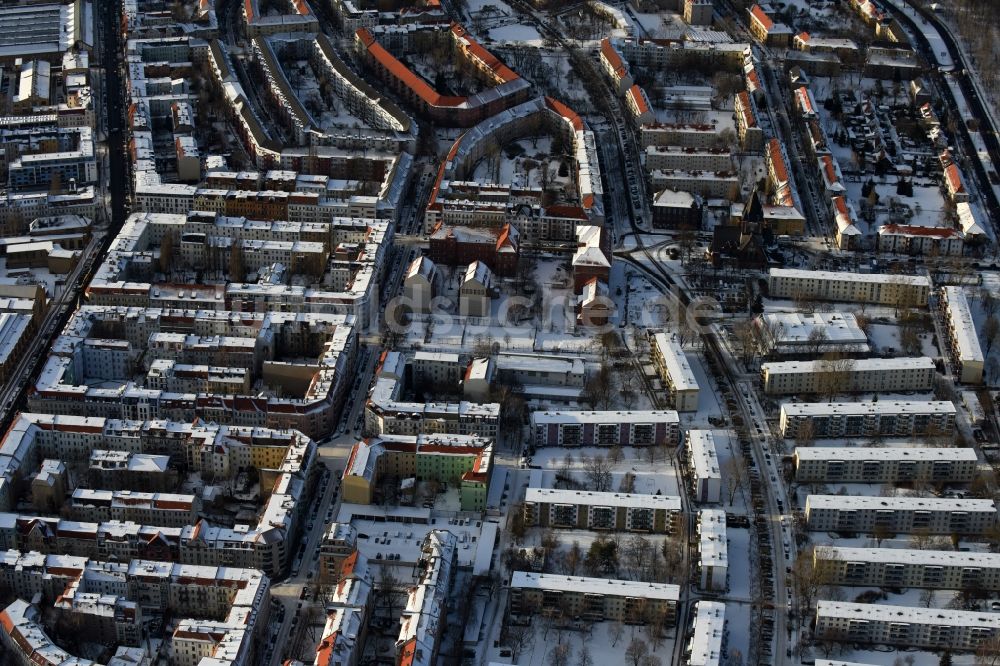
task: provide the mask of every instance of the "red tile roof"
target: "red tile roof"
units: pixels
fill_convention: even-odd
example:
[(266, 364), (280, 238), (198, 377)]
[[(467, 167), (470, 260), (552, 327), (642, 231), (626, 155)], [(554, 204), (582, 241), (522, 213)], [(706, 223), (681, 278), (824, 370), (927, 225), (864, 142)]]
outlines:
[(574, 111), (564, 104), (551, 97), (546, 97), (545, 100), (549, 108), (569, 121), (573, 126), (575, 130), (579, 131), (583, 129), (583, 123), (580, 117)]
[(618, 76), (623, 76), (628, 72), (622, 59), (608, 38), (604, 38), (601, 43), (601, 54), (608, 62)]
[(948, 184), (949, 190), (953, 193), (960, 193), (965, 191), (965, 188), (961, 178), (961, 174), (957, 166), (953, 163), (945, 167), (944, 172)]
[(755, 4), (750, 11), (752, 17), (768, 32), (773, 27), (774, 23), (772, 19), (767, 15), (759, 5)]
[(757, 120), (753, 113), (753, 111), (749, 95), (746, 91), (742, 91), (737, 94), (741, 113), (743, 118), (744, 126), (749, 128), (757, 126)]
[(641, 87), (634, 84), (629, 89), (628, 94), (631, 99), (638, 110), (638, 113), (641, 114), (649, 112), (649, 109), (644, 99), (643, 91)]
[(831, 155), (823, 155), (820, 159), (823, 166), (824, 174), (828, 184), (832, 185), (840, 181), (838, 177), (837, 178), (836, 166)]
[(914, 225), (902, 225), (890, 224), (882, 227), (880, 231), (918, 236), (943, 238), (948, 238), (959, 237), (959, 233), (956, 229), (936, 227), (929, 227)]
[(769, 142), (768, 147), (768, 153), (772, 166), (775, 177), (778, 183), (788, 183), (788, 174), (782, 153), (780, 141), (773, 137)]

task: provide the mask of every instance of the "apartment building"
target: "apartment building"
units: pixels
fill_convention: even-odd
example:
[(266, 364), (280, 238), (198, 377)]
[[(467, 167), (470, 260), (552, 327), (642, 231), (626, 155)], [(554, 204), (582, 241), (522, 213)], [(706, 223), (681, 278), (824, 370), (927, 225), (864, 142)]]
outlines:
[(660, 378), (667, 387), (675, 409), (680, 412), (697, 411), (699, 396), (699, 385), (681, 344), (674, 335), (660, 332), (652, 336), (651, 356)]
[(643, 624), (656, 617), (666, 616), (669, 623), (673, 623), (680, 589), (676, 585), (526, 572), (517, 570), (511, 577), (509, 602), (511, 612), (517, 615), (530, 615), (553, 612), (568, 617), (581, 617), (591, 621), (613, 620), (632, 625)]
[(710, 26), (712, 22), (714, 6), (713, 0), (684, 0), (683, 7), (683, 15), (684, 21), (690, 25)]
[(970, 611), (829, 601), (821, 600), (816, 603), (815, 636), (821, 640), (831, 640), (856, 644), (898, 645), (913, 648), (946, 649), (952, 651), (971, 651), (1000, 634), (1000, 614)]
[(671, 410), (651, 410), (647, 411), (533, 411), (529, 418), (535, 447), (556, 446), (576, 447), (585, 446), (658, 446), (666, 444), (673, 446), (680, 442), (680, 422), (678, 412)]
[(499, 404), (463, 401), (452, 403), (436, 403), (408, 402), (400, 400), (406, 377), (406, 358), (396, 352), (386, 352), (381, 359), (375, 383), (370, 391), (365, 411), (365, 432), (371, 434), (411, 435), (441, 433), (453, 433), (463, 435), (477, 435), (489, 438), (496, 438), (499, 425)]
[(944, 483), (968, 483), (977, 475), (978, 459), (975, 450), (970, 448), (873, 448), (851, 447), (796, 447), (794, 454), (795, 479), (801, 483), (892, 483), (922, 481), (935, 484)]
[(529, 525), (562, 529), (585, 529), (605, 531), (625, 531), (669, 534), (673, 532), (681, 507), (680, 497), (674, 496), (553, 489), (532, 487), (526, 490), (524, 505), (524, 520)]
[(829, 546), (817, 546), (813, 552), (813, 564), (827, 582), (834, 585), (874, 587), (945, 589), (955, 590), (980, 589), (992, 591), (1000, 590), (1000, 554), (987, 552), (967, 552), (947, 550), (860, 548)]
[(700, 503), (719, 503), (721, 499), (722, 476), (713, 432), (709, 430), (694, 429), (686, 431), (685, 440), (686, 447), (684, 452), (688, 473), (692, 487), (693, 498)]
[(734, 105), (736, 118), (737, 133), (741, 146), (745, 151), (752, 152), (762, 151), (764, 144), (764, 134), (763, 129), (759, 124), (757, 107), (753, 97), (746, 91), (740, 91), (735, 97)]
[(416, 351), (409, 362), (410, 379), (415, 385), (424, 386), (431, 384), (439, 384), (458, 385), (463, 375), (464, 366), (461, 362), (461, 357), (458, 353), (446, 352)]
[(728, 564), (728, 548), (726, 518), (725, 511), (716, 509), (701, 509), (698, 514), (699, 554), (698, 572), (699, 576), (699, 585), (702, 590), (721, 591), (727, 589)]
[(806, 502), (805, 513), (807, 528), (812, 531), (856, 532), (872, 533), (879, 529), (889, 533), (911, 534), (916, 533), (973, 535), (986, 533), (996, 525), (997, 513), (995, 503), (991, 500), (902, 497), (824, 495), (808, 495)]
[(458, 538), (447, 530), (435, 530), (430, 532), (421, 547), (420, 564), (416, 574), (417, 584), (408, 590), (406, 601), (401, 613), (399, 634), (395, 643), (396, 663), (401, 665), (408, 664), (414, 666), (436, 664), (447, 620), (447, 612), (452, 594), (457, 562)]
[(955, 424), (956, 408), (951, 401), (895, 401), (820, 403), (784, 403), (781, 408), (779, 424), (783, 438), (811, 437), (818, 439), (848, 437), (903, 437), (916, 435), (941, 436), (952, 432)]
[(877, 237), (877, 247), (879, 251), (918, 256), (962, 256), (965, 248), (965, 236), (959, 229), (913, 225), (887, 224), (878, 228)]
[(767, 362), (760, 365), (764, 392), (770, 395), (864, 393), (894, 393), (910, 391), (929, 391), (932, 387), (937, 368), (931, 357), (901, 357), (893, 358), (814, 360), (775, 362)]
[(770, 297), (789, 299), (813, 299), (857, 303), (861, 302), (897, 306), (927, 306), (931, 283), (927, 276), (884, 274), (872, 274), (776, 268), (770, 268), (768, 281)]
[(695, 611), (691, 637), (688, 642), (685, 649), (685, 663), (689, 666), (720, 666), (723, 662), (723, 650), (725, 634), (725, 603), (704, 600), (700, 600), (695, 603)]
[(468, 435), (428, 433), (415, 436), (386, 434), (357, 442), (353, 448), (343, 472), (342, 489), (344, 502), (360, 504), (372, 504), (382, 481), (387, 475), (398, 479), (413, 478), (419, 481), (432, 481), (454, 485), (459, 488), (462, 511), (485, 511), (493, 454), (492, 441), (486, 438)]
[(628, 64), (623, 59), (610, 39), (606, 38), (602, 40), (600, 48), (600, 61), (602, 69), (607, 76), (611, 79), (619, 95), (622, 95), (631, 88), (634, 82), (628, 68)]
[[(197, 664), (201, 656), (215, 656), (228, 666), (249, 666), (260, 662), (259, 646), (270, 616), (270, 581), (260, 571), (229, 566), (199, 566), (144, 559), (122, 562), (9, 550), (0, 553), (0, 577), (6, 589), (22, 599), (0, 614), (0, 640), (19, 664), (90, 664), (95, 663), (68, 655), (49, 640), (41, 623), (34, 623), (42, 609), (23, 601), (41, 593), (42, 599), (53, 600), (60, 613), (74, 613), (77, 631), (109, 643), (141, 644), (142, 616), (169, 614), (178, 620), (178, 631), (166, 639), (178, 663)], [(146, 664), (146, 648), (118, 648), (118, 656), (107, 664)], [(10, 612), (19, 607), (21, 614)]]
[(655, 115), (650, 101), (644, 88), (638, 85), (634, 84), (624, 93), (624, 101), (634, 123), (640, 126), (652, 123), (655, 119)]
[(760, 5), (754, 4), (748, 11), (750, 33), (759, 41), (770, 46), (781, 47), (786, 47), (790, 46), (793, 30), (783, 23), (774, 21)]
[(676, 146), (647, 146), (644, 151), (645, 167), (649, 170), (675, 170), (725, 172), (733, 170), (733, 159), (729, 149), (700, 149), (684, 148)]
[(469, 264), (463, 276), (459, 292), (459, 313), (464, 316), (473, 317), (490, 317), (492, 300), (495, 294), (494, 279), (493, 273), (485, 263), (477, 260)]
[(984, 364), (984, 355), (966, 295), (964, 289), (959, 286), (946, 286), (941, 289), (940, 308), (945, 316), (953, 365), (957, 367), (960, 381), (964, 383), (981, 384), (983, 380)]
[(349, 523), (333, 522), (327, 526), (319, 545), (320, 555), (319, 577), (320, 581), (326, 584), (336, 584), (340, 580), (344, 563), (357, 551), (357, 542), (358, 536), (357, 529)]
[(73, 492), (67, 506), (68, 516), (75, 520), (98, 522), (114, 520), (175, 527), (183, 527), (197, 522), (201, 508), (200, 498), (194, 495), (167, 493), (153, 493), (124, 490), (118, 491), (77, 488)]
[[(527, 99), (530, 93), (530, 84), (519, 76), (472, 38), (466, 29), (456, 22), (442, 29), (441, 24), (392, 26), (376, 26), (358, 29), (355, 34), (355, 47), (370, 69), (380, 76), (392, 91), (416, 109), (419, 114), (432, 120), (448, 126), (470, 127)], [(411, 53), (433, 47), (443, 48), (451, 52), (453, 58), (480, 79), (485, 88), (482, 92), (466, 96), (445, 95), (436, 90), (396, 57), (379, 40), (388, 43), (392, 42), (396, 52)]]

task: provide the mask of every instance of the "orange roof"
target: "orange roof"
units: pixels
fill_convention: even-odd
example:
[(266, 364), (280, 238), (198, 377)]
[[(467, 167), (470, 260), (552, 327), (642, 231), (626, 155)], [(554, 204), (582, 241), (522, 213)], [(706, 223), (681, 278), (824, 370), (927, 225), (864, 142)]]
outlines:
[(888, 233), (897, 233), (918, 236), (945, 238), (959, 237), (959, 233), (956, 229), (935, 227), (930, 227), (911, 225), (902, 225), (890, 224), (882, 227), (880, 231), (884, 231)]
[(338, 632), (334, 632), (323, 638), (318, 647), (314, 666), (328, 666), (331, 662), (333, 654), (333, 649), (335, 645), (338, 634)]
[(774, 24), (772, 19), (768, 16), (758, 4), (755, 4), (750, 11), (751, 15), (766, 31), (770, 31)]
[(838, 214), (841, 214), (850, 217), (850, 212), (845, 199), (843, 196), (837, 196), (832, 198), (832, 202), (837, 210)]
[(800, 41), (807, 42), (809, 41), (811, 37), (810, 36), (808, 32), (804, 31), (798, 34), (797, 37)]
[(255, 20), (255, 16), (253, 8), (252, 0), (244, 0), (244, 8), (246, 16), (248, 22)]
[(617, 75), (622, 76), (627, 72), (627, 70), (620, 56), (611, 43), (609, 39), (606, 38), (601, 41), (601, 53), (615, 71)]
[(293, 4), (297, 13), (303, 16), (310, 15), (311, 11), (308, 5), (305, 0), (293, 0)]
[(807, 88), (803, 86), (796, 89), (795, 95), (802, 112), (806, 114), (815, 114), (815, 110), (813, 107)]
[[(362, 28), (354, 33), (362, 43), (370, 56), (374, 59), (390, 74), (402, 82), (427, 104), (433, 106), (456, 107), (467, 102), (468, 96), (443, 96), (419, 76), (403, 64), (386, 49), (379, 44), (369, 30)], [(464, 27), (454, 21), (451, 26), (451, 30), (456, 39), (460, 39), (464, 44), (463, 50), (484, 64), (501, 82), (510, 82), (521, 78), (470, 36)]]
[(555, 112), (567, 119), (573, 125), (574, 129), (578, 131), (583, 129), (583, 124), (581, 118), (574, 111), (564, 104), (551, 97), (545, 97), (546, 104)]
[(778, 139), (773, 138), (769, 141), (768, 148), (768, 153), (772, 166), (776, 180), (780, 183), (784, 183), (788, 182), (788, 174), (782, 153), (781, 145)]
[(649, 108), (644, 99), (643, 90), (636, 83), (629, 88), (628, 94), (632, 100), (637, 109), (639, 114), (641, 114), (649, 112)]
[(546, 207), (546, 214), (556, 217), (572, 218), (580, 220), (589, 220), (583, 208), (578, 206), (558, 205)]
[(746, 91), (740, 91), (737, 96), (740, 104), (741, 113), (746, 127), (754, 127), (758, 124), (755, 116), (754, 116), (749, 95)]
[(493, 71), (496, 76), (505, 82), (517, 80), (519, 76), (504, 64), (495, 56), (475, 40), (468, 32), (465, 28), (456, 22), (452, 22), (451, 28), (452, 32), (456, 37), (465, 41), (467, 50)]
[(959, 193), (965, 191), (964, 185), (962, 181), (960, 172), (957, 166), (953, 163), (945, 166), (944, 173), (948, 184), (949, 190), (953, 193)]
[(412, 638), (405, 643), (401, 651), (399, 661), (399, 666), (412, 666), (415, 657), (416, 647), (416, 638)]
[(823, 166), (825, 176), (828, 183), (831, 184), (837, 183), (839, 180), (836, 173), (836, 167), (831, 156), (829, 155), (823, 155), (821, 158), (821, 162)]
[(0, 624), (2, 624), (4, 630), (9, 634), (13, 628), (14, 624), (9, 615), (5, 610), (0, 613)]
[[(445, 97), (433, 89), (430, 85), (404, 65), (376, 41), (372, 38), (371, 42), (367, 44), (367, 51), (388, 73), (398, 79), (426, 103), (432, 106), (459, 106), (468, 99), (464, 97)], [(364, 29), (358, 31), (359, 35)]]

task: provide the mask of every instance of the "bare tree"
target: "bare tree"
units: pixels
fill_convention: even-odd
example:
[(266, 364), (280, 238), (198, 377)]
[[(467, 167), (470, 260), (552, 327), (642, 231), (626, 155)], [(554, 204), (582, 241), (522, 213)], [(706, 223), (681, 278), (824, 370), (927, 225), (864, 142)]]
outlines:
[(521, 655), (526, 651), (530, 649), (534, 642), (535, 636), (534, 626), (529, 623), (525, 625), (516, 625), (508, 622), (505, 627), (505, 637), (503, 644), (507, 645), (511, 650), (512, 661), (516, 663)]
[(815, 440), (815, 429), (812, 420), (808, 420), (800, 423), (795, 432), (795, 441), (797, 446), (804, 447), (810, 446)]
[(581, 459), (587, 479), (592, 490), (599, 492), (607, 492), (611, 490), (612, 477), (611, 472), (612, 466), (607, 457), (601, 454), (597, 454), (593, 457), (583, 456)]
[(643, 666), (643, 658), (647, 656), (649, 652), (649, 647), (647, 643), (640, 638), (637, 637), (632, 639), (626, 649), (625, 654), (626, 659), (634, 666)]
[(723, 465), (721, 471), (727, 489), (729, 505), (733, 505), (736, 493), (740, 486), (743, 477), (746, 471), (746, 464), (741, 455), (731, 455)]
[[(817, 567), (814, 563), (814, 557), (812, 552), (804, 552), (794, 560), (791, 569), (791, 585), (795, 593), (795, 597), (799, 604), (799, 611), (806, 615), (823, 589), (829, 586), (830, 580), (828, 573), (829, 569), (822, 566)], [(826, 554), (826, 560), (832, 555)]]
[(833, 353), (827, 355), (818, 362), (817, 375), (817, 390), (819, 394), (831, 402), (837, 395), (850, 390), (852, 382), (852, 372), (854, 365), (853, 359)]
[(621, 621), (615, 620), (610, 623), (608, 630), (608, 634), (611, 639), (612, 647), (616, 647), (617, 642), (621, 640), (624, 634), (624, 626)]
[(985, 350), (985, 354), (989, 356), (991, 350), (1000, 334), (1000, 320), (995, 316), (990, 316), (984, 323), (982, 328), (983, 342)]
[(1000, 636), (994, 634), (992, 637), (982, 643), (976, 650), (975, 661), (976, 666), (1000, 666)]
[(879, 523), (873, 527), (872, 534), (876, 541), (878, 547), (880, 547), (883, 541), (893, 536), (893, 534), (889, 527), (883, 524)]
[(815, 357), (819, 355), (824, 345), (828, 339), (825, 329), (817, 327), (811, 330), (807, 338), (807, 353), (808, 353)]
[(567, 575), (576, 575), (584, 559), (584, 555), (581, 547), (579, 541), (574, 540), (570, 548), (565, 555), (563, 564)]
[(569, 662), (572, 655), (572, 646), (568, 643), (559, 642), (551, 648), (548, 654), (548, 660), (549, 666), (569, 666)]

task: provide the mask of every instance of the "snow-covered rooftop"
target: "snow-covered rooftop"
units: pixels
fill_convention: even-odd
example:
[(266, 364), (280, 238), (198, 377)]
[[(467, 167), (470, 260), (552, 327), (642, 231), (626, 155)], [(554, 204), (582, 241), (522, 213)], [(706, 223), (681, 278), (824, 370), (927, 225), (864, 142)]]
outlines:
[(622, 596), (662, 600), (676, 602), (679, 598), (680, 587), (676, 585), (659, 583), (651, 583), (614, 579), (607, 579), (516, 571), (512, 574), (511, 583), (512, 588), (549, 590), (590, 594)]

